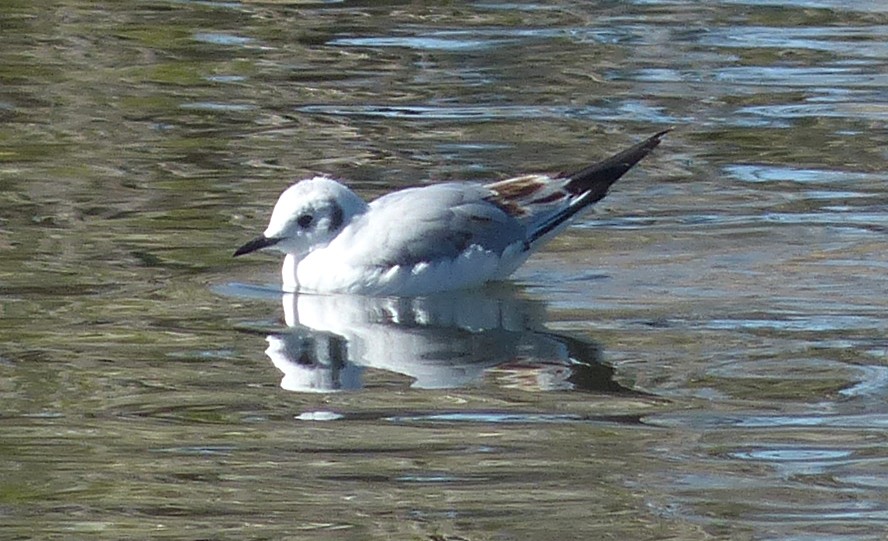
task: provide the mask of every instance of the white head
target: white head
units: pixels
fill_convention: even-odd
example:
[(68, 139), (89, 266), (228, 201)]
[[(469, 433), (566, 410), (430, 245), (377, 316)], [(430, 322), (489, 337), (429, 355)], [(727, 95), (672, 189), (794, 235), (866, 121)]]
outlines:
[(367, 207), (366, 203), (345, 186), (327, 177), (317, 177), (296, 183), (282, 193), (275, 206), (268, 226), (263, 234), (240, 247), (233, 255), (238, 256), (268, 247), (300, 258), (315, 248), (329, 243), (351, 220), (354, 216), (365, 211)]

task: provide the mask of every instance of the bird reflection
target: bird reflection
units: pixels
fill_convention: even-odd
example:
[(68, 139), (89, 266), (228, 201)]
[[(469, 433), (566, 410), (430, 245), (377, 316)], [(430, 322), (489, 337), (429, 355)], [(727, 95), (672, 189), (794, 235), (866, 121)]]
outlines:
[(544, 329), (545, 307), (542, 303), (522, 297), (516, 287), (499, 286), (470, 291), (415, 298), (381, 298), (334, 295), (283, 294), (283, 306), (287, 330), (267, 336), (266, 355), (283, 374), (280, 386), (287, 390), (305, 392), (327, 392), (362, 388), (365, 369), (372, 368), (402, 374), (412, 379), (412, 388), (436, 389), (466, 386), (479, 381), (486, 373), (502, 385), (537, 390), (584, 390), (615, 393), (633, 393), (613, 381), (613, 369), (601, 363), (601, 351), (598, 345)]

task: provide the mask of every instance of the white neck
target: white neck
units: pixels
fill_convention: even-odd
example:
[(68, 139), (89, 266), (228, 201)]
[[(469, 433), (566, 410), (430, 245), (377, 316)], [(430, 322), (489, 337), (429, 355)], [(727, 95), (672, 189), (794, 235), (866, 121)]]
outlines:
[(295, 293), (299, 291), (299, 286), (296, 274), (296, 269), (301, 258), (302, 257), (297, 258), (294, 254), (286, 254), (282, 267), (282, 287), (285, 292), (291, 293)]

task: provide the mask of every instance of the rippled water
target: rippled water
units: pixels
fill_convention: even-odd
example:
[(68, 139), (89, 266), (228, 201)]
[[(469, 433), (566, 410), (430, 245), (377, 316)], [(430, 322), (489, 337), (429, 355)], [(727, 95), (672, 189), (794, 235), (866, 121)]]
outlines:
[[(0, 331), (0, 538), (390, 539), (882, 539), (888, 522), (888, 365), (888, 195), (888, 10), (883, 2), (793, 2), (475, 3), (283, 2), (9, 2), (0, 9)], [(279, 295), (276, 258), (230, 259), (231, 251), (264, 227), (271, 204), (288, 182), (320, 171), (343, 177), (364, 196), (436, 180), (492, 180), (523, 172), (573, 169), (668, 127), (676, 130), (587, 217), (526, 264), (509, 284), (440, 299), (354, 299)]]

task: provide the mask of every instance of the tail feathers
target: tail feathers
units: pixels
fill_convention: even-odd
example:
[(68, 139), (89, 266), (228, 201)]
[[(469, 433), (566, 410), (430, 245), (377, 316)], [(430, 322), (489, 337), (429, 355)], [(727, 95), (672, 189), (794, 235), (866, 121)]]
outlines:
[(664, 130), (641, 142), (615, 155), (572, 174), (562, 176), (569, 179), (565, 189), (578, 196), (564, 210), (553, 216), (532, 233), (527, 241), (529, 246), (557, 229), (568, 220), (590, 205), (604, 198), (611, 186), (630, 169), (659, 145), (662, 137), (672, 129)]

